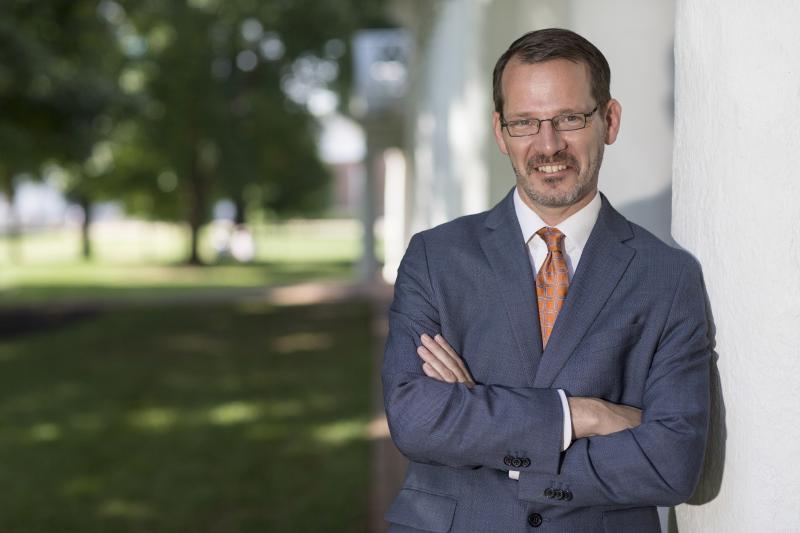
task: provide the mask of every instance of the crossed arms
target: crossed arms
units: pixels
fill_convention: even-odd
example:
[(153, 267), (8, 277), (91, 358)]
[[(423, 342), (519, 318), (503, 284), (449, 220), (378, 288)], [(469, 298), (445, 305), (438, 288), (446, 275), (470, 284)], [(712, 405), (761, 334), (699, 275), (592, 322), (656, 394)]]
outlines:
[[(633, 429), (641, 424), (641, 410), (634, 407), (612, 403), (599, 398), (587, 397), (568, 397), (571, 418), (573, 439), (607, 435), (627, 429)], [(475, 382), (457, 353), (441, 335), (437, 335), (433, 338), (426, 334), (422, 334), (417, 352), (423, 362), (422, 369), (426, 376), (447, 383), (462, 383), (470, 388), (475, 387)]]
[(585, 506), (608, 505), (672, 505), (689, 499), (698, 478), (704, 450), (708, 411), (708, 345), (702, 284), (698, 266), (686, 260), (682, 267), (643, 390), (641, 410), (592, 398), (570, 398), (574, 442), (562, 453), (563, 410), (557, 389), (475, 383), (459, 355), (442, 339), (435, 341), (448, 317), (432, 285), (422, 240), (418, 235), (412, 241), (400, 269), (390, 316), (390, 329), (383, 369), (384, 400), (392, 437), (400, 450), (412, 461), (461, 468), (485, 467), (508, 470), (503, 458), (518, 451), (531, 460), (529, 467), (521, 469), (519, 497), (552, 505), (542, 494), (555, 484), (570, 488), (575, 498), (559, 505)]

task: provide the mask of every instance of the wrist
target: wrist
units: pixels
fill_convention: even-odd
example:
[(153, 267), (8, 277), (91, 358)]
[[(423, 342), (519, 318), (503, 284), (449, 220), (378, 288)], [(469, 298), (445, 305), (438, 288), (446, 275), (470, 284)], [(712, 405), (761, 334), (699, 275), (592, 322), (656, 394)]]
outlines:
[(568, 400), (572, 422), (572, 434), (573, 440), (596, 435), (599, 418), (596, 410), (595, 399), (588, 397), (570, 397)]

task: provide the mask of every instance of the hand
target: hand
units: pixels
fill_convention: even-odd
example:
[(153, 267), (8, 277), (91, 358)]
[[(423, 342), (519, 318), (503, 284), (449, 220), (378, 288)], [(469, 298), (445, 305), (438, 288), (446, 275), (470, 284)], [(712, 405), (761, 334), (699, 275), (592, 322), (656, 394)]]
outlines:
[(441, 335), (436, 335), (434, 339), (424, 333), (420, 338), (422, 345), (417, 348), (418, 355), (424, 362), (422, 367), (424, 372), (427, 376), (440, 381), (451, 383), (464, 383), (471, 389), (475, 384), (465, 365), (460, 357)]
[(633, 429), (641, 424), (641, 410), (633, 407), (609, 402), (598, 398), (588, 397), (569, 397), (568, 401), (572, 420), (573, 439), (606, 435), (627, 429)]

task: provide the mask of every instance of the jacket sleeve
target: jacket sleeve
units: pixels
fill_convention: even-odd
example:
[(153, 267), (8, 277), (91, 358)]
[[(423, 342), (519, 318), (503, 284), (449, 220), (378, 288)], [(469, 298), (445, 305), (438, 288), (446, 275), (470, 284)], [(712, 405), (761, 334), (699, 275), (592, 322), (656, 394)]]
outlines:
[[(630, 506), (656, 505), (669, 506), (686, 501), (691, 497), (700, 475), (706, 442), (709, 411), (710, 344), (708, 333), (705, 292), (699, 265), (688, 260), (678, 280), (669, 313), (662, 331), (645, 386), (642, 410), (642, 424), (638, 427), (609, 435), (575, 440), (567, 450), (558, 475), (531, 473), (521, 475), (519, 495), (522, 499), (549, 504), (584, 507), (601, 505)], [(567, 489), (570, 499), (554, 499), (552, 489)]]
[[(440, 318), (447, 310), (443, 309), (432, 288), (423, 234), (413, 236), (399, 269), (394, 298), (389, 315), (389, 331), (382, 372), (385, 408), (392, 438), (400, 451), (412, 461), (456, 467), (474, 468), (484, 466), (505, 470), (511, 469), (555, 474), (558, 470), (563, 429), (563, 410), (557, 389), (517, 388), (491, 385), (477, 385), (471, 389), (463, 385), (443, 383), (423, 375), (421, 359), (416, 354), (422, 332), (433, 336), (440, 332)], [(516, 465), (508, 464), (516, 458)]]

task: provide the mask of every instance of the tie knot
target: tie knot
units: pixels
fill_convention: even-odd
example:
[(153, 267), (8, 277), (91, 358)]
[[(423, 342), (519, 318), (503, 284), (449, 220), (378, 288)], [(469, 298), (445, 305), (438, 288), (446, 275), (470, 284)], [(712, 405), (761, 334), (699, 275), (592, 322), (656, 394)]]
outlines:
[(536, 233), (545, 241), (549, 252), (562, 252), (561, 244), (565, 236), (564, 234), (557, 229), (552, 227), (543, 227)]

